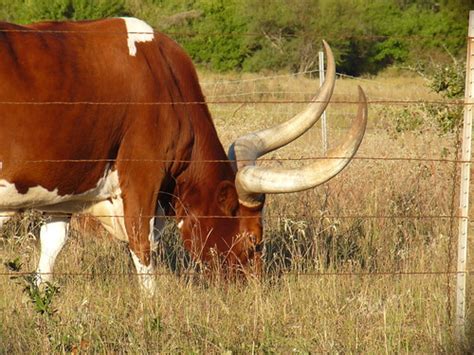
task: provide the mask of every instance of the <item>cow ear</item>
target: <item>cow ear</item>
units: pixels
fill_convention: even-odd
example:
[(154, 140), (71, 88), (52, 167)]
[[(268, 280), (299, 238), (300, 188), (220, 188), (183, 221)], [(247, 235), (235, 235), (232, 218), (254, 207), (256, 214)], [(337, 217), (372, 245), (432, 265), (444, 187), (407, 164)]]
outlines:
[(235, 186), (232, 182), (228, 181), (222, 181), (217, 188), (216, 201), (218, 206), (225, 216), (234, 215), (236, 214), (239, 205), (238, 200), (238, 196), (236, 191)]

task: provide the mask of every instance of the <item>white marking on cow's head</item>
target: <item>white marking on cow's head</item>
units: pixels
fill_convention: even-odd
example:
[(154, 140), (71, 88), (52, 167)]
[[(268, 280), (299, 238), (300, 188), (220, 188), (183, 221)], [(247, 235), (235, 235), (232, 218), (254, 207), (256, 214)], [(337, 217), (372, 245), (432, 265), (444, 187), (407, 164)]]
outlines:
[(151, 42), (154, 38), (154, 33), (153, 28), (143, 21), (135, 18), (123, 17), (124, 22), (125, 22), (128, 35), (128, 40), (129, 53), (131, 56), (135, 56), (137, 52), (136, 43), (139, 42)]
[(184, 221), (182, 218), (179, 223), (177, 225), (178, 229), (181, 229), (183, 227)]

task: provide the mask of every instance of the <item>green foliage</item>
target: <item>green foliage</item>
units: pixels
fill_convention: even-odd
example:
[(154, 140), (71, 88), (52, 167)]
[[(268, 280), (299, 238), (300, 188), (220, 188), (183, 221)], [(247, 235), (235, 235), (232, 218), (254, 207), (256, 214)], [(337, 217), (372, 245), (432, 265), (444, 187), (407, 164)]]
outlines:
[(0, 18), (11, 22), (26, 23), (43, 20), (72, 19), (76, 20), (128, 15), (142, 18), (159, 29), (169, 33), (181, 43), (196, 62), (218, 71), (237, 70), (252, 71), (284, 69), (294, 71), (312, 70), (317, 68), (317, 53), (321, 48), (321, 39), (325, 39), (331, 44), (336, 56), (339, 71), (354, 75), (377, 72), (393, 64), (413, 64), (421, 61), (428, 62), (433, 60), (447, 62), (446, 49), (456, 57), (465, 49), (467, 15), (472, 3), (468, 0), (353, 0), (300, 0), (296, 1), (274, 0), (45, 0), (0, 0)]
[(430, 90), (440, 95), (447, 103), (428, 103), (420, 105), (411, 105), (407, 107), (392, 107), (388, 106), (381, 111), (382, 116), (393, 117), (395, 124), (393, 128), (396, 133), (408, 132), (423, 133), (423, 130), (427, 125), (435, 128), (440, 135), (455, 132), (462, 122), (463, 110), (463, 105), (458, 105), (459, 101), (464, 97), (465, 73), (465, 62), (452, 59), (451, 64), (436, 65), (421, 67), (417, 70), (427, 79), (427, 85)]
[(246, 25), (244, 19), (238, 15), (241, 0), (221, 0), (217, 1), (207, 0), (198, 0), (192, 4), (192, 9), (196, 10), (202, 15), (183, 24), (178, 24), (171, 27), (171, 31), (179, 31), (185, 29), (187, 33), (194, 33), (194, 36), (184, 35), (179, 41), (186, 49), (196, 62), (206, 64), (215, 70), (222, 71), (236, 69), (240, 68), (247, 54), (244, 42), (244, 34), (246, 31)]
[(416, 131), (421, 129), (423, 124), (426, 120), (426, 116), (424, 111), (416, 107), (404, 107), (400, 109), (388, 109), (388, 111), (392, 111), (392, 117), (394, 117), (395, 123), (395, 129), (397, 133), (400, 133), (408, 131)]
[(52, 317), (56, 312), (52, 305), (53, 300), (55, 295), (59, 293), (59, 287), (48, 282), (45, 283), (45, 286), (40, 288), (36, 283), (36, 275), (32, 274), (33, 275), (28, 275), (23, 278), (25, 284), (24, 291), (26, 293), (34, 307), (36, 312), (41, 315), (44, 315), (48, 317)]
[[(33, 273), (34, 274), (28, 274), (20, 277), (16, 276), (12, 276), (11, 279), (16, 280), (20, 280), (20, 282), (23, 286), (23, 291), (28, 297), (37, 313), (50, 319), (56, 312), (52, 305), (53, 299), (59, 292), (59, 287), (49, 282), (45, 282), (45, 285), (38, 286), (37, 281), (37, 275)], [(17, 258), (12, 261), (4, 264), (9, 270), (17, 272), (21, 271), (22, 264), (19, 258)]]
[[(17, 276), (15, 275), (10, 278), (13, 280), (19, 280), (23, 287), (23, 291), (28, 297), (33, 305), (35, 310), (38, 314), (48, 316), (46, 317), (51, 317), (55, 314), (56, 310), (51, 306), (55, 295), (59, 293), (59, 287), (49, 282), (47, 282), (43, 285), (41, 287), (37, 285), (37, 275), (33, 273), (21, 276)], [(4, 266), (10, 271), (15, 272), (20, 272), (23, 265), (19, 256), (14, 259), (4, 262)]]
[[(465, 76), (464, 63), (456, 61), (453, 61), (453, 63), (449, 65), (436, 65), (430, 79), (430, 87), (434, 92), (439, 93), (444, 99), (462, 99), (464, 95)], [(460, 124), (462, 120), (463, 109), (462, 105), (442, 105), (432, 104), (427, 107), (428, 113), (436, 119), (438, 126), (442, 133), (453, 132)]]
[(450, 99), (462, 98), (464, 96), (465, 82), (465, 66), (463, 62), (454, 61), (451, 65), (436, 65), (433, 74), (431, 75), (430, 88), (435, 92), (440, 94), (444, 97)]
[(78, 20), (102, 18), (113, 16), (118, 16), (126, 14), (124, 0), (21, 0), (13, 2), (5, 0), (1, 0), (0, 5), (10, 13), (7, 19), (14, 22), (23, 23), (28, 23), (46, 20), (62, 20), (67, 19)]

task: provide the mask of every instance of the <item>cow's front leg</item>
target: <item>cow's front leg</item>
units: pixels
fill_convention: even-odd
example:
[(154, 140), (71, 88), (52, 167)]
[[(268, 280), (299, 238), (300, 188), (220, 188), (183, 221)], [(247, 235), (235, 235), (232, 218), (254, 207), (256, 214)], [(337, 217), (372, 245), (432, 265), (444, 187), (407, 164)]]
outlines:
[[(153, 295), (155, 291), (155, 270), (152, 256), (155, 215), (157, 211), (159, 193), (166, 168), (156, 162), (140, 161), (128, 162), (127, 159), (136, 159), (136, 156), (129, 156), (125, 155), (117, 157), (117, 161), (124, 160), (116, 164), (123, 203), (124, 221), (130, 252), (138, 274), (138, 279), (142, 293), (149, 296)], [(155, 159), (163, 158), (148, 154), (155, 152), (156, 146), (155, 141), (149, 145), (144, 142), (136, 142), (133, 135), (131, 144), (143, 149), (139, 152), (133, 152), (143, 159)], [(143, 135), (147, 137), (148, 133)]]
[[(127, 231), (129, 242), (129, 247), (134, 264), (136, 268), (141, 289), (145, 295), (152, 296), (155, 290), (155, 285), (154, 264), (152, 258), (152, 252), (154, 237), (154, 219), (156, 202), (153, 204), (153, 192), (150, 197), (133, 199), (130, 193), (124, 198), (125, 220), (125, 224)], [(147, 204), (147, 198), (149, 203)]]
[(151, 259), (141, 258), (137, 255), (137, 251), (132, 250), (135, 248), (130, 247), (130, 252), (135, 266), (139, 281), (141, 290), (145, 295), (150, 297), (154, 296), (156, 286), (154, 272), (154, 265)]
[[(149, 296), (153, 296), (156, 287), (155, 280), (155, 265), (151, 257), (152, 251), (156, 249), (156, 245), (162, 236), (165, 224), (165, 212), (159, 203), (158, 203), (156, 215), (150, 218), (142, 217), (142, 223), (149, 225), (148, 238), (148, 242), (142, 238), (142, 241), (137, 244), (134, 244), (134, 248), (130, 247), (131, 254), (137, 273), (139, 276), (139, 281), (143, 292)], [(144, 230), (142, 235), (147, 235)], [(141, 249), (145, 250), (140, 254)], [(141, 255), (141, 259), (137, 254)], [(148, 261), (148, 265), (144, 264)]]
[(40, 239), (41, 251), (39, 263), (36, 272), (36, 284), (38, 285), (42, 283), (51, 281), (54, 264), (57, 256), (66, 242), (67, 238), (69, 222), (69, 218), (52, 218), (42, 225), (40, 231)]
[(138, 275), (140, 286), (144, 294), (148, 296), (153, 296), (155, 291), (156, 283), (155, 285), (154, 264), (152, 258), (152, 248), (154, 240), (154, 216), (139, 216), (141, 217), (131, 219), (132, 230), (129, 247), (132, 258)]

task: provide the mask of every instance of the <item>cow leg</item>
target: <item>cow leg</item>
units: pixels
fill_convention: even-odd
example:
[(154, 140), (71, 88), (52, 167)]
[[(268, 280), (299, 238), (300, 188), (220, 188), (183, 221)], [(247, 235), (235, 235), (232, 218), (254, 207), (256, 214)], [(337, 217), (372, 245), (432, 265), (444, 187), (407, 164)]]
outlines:
[[(139, 219), (137, 224), (146, 223), (149, 225), (148, 237), (146, 241), (140, 239), (139, 234), (144, 232), (139, 232), (136, 227), (131, 228), (131, 232), (127, 231), (125, 225), (125, 220), (130, 220), (130, 218), (123, 218), (124, 214), (123, 202), (121, 196), (113, 199), (102, 201), (91, 206), (86, 212), (96, 216), (108, 232), (118, 239), (129, 242), (131, 246), (130, 249), (131, 256), (138, 274), (140, 285), (145, 294), (152, 295), (155, 287), (153, 275), (154, 269), (150, 254), (162, 234), (164, 227), (164, 220), (163, 216), (165, 215), (163, 208), (159, 204), (156, 213), (160, 218), (154, 218), (150, 216)], [(140, 259), (138, 250), (143, 246), (144, 241), (146, 247), (149, 251), (142, 254)], [(150, 260), (148, 265), (142, 260)], [(148, 241), (149, 246), (146, 245)]]
[(155, 290), (156, 285), (153, 273), (155, 269), (152, 261), (150, 259), (147, 266), (144, 261), (137, 256), (132, 247), (130, 247), (130, 251), (132, 259), (134, 263), (139, 280), (140, 285), (142, 292), (146, 295), (150, 297), (154, 296)]
[[(157, 244), (163, 233), (165, 222), (164, 215), (165, 217), (165, 213), (159, 202), (156, 209), (155, 217), (147, 218), (142, 218), (141, 223), (146, 223), (147, 219), (149, 228), (146, 242), (142, 237), (138, 243), (131, 243), (135, 239), (131, 239), (130, 247), (130, 251), (137, 273), (139, 276), (139, 281), (143, 292), (149, 296), (153, 296), (156, 285), (155, 282), (155, 278), (153, 274), (155, 271), (155, 266), (151, 258), (153, 249), (154, 251)], [(142, 236), (147, 235), (144, 230)], [(145, 249), (149, 248), (149, 252)], [(146, 263), (148, 258), (148, 266)], [(143, 246), (145, 250), (142, 250)]]
[(69, 222), (69, 218), (53, 218), (41, 226), (40, 233), (41, 252), (38, 267), (36, 271), (36, 284), (38, 285), (42, 283), (51, 281), (54, 264), (57, 256), (66, 242), (67, 238)]
[(156, 199), (154, 202), (153, 197), (158, 195), (151, 192), (149, 196), (137, 198), (129, 192), (124, 199), (125, 224), (129, 240), (129, 248), (138, 276), (140, 285), (143, 293), (149, 296), (153, 296), (155, 288), (154, 265), (152, 259), (152, 250), (154, 238), (154, 228)]

